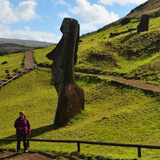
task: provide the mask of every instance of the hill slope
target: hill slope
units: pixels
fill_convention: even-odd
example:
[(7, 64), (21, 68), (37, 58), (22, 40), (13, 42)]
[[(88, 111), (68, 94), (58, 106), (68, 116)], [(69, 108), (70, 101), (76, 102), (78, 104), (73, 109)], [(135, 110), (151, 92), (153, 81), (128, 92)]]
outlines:
[(128, 17), (139, 18), (144, 14), (149, 14), (151, 18), (152, 17), (156, 17), (160, 16), (160, 1), (158, 0), (148, 0), (148, 1), (142, 4), (131, 11), (128, 15)]
[[(130, 18), (130, 23), (123, 25), (120, 24), (121, 20), (106, 26), (91, 34), (86, 35), (81, 37), (81, 41), (79, 45), (78, 57), (79, 57), (76, 69), (78, 71), (113, 75), (122, 76), (126, 78), (132, 78), (143, 81), (147, 83), (151, 83), (153, 84), (160, 85), (160, 65), (159, 67), (160, 61), (160, 28), (159, 30), (160, 23), (160, 18), (159, 14), (155, 14), (158, 16), (153, 16), (150, 13), (149, 31), (138, 34), (136, 30), (137, 27), (140, 22), (140, 17), (136, 17), (141, 11), (141, 14), (147, 13), (147, 11), (154, 13), (159, 13), (160, 5), (160, 1), (154, 0), (150, 0), (133, 10), (129, 15), (123, 18)], [(110, 37), (110, 34), (118, 33), (118, 35), (114, 37)], [(157, 6), (154, 8), (152, 7)]]
[[(160, 22), (160, 0), (148, 0), (147, 2), (139, 6), (133, 10), (125, 17), (117, 21), (102, 28), (95, 32), (84, 35), (80, 37), (79, 47), (78, 52), (78, 61), (76, 65), (76, 71), (102, 74), (120, 76), (127, 78), (131, 78), (149, 83), (160, 86), (160, 28), (159, 30)], [(41, 50), (35, 50), (35, 56), (36, 62), (42, 66), (49, 66), (52, 62), (45, 58), (46, 54), (56, 46), (54, 46), (47, 49)], [(149, 31), (143, 32), (139, 35), (136, 30), (140, 22), (141, 15), (146, 13), (150, 15), (149, 27)], [(125, 18), (129, 18), (130, 22), (125, 25), (121, 25), (121, 20)], [(111, 34), (118, 33), (118, 36), (110, 37)]]
[[(13, 124), (18, 115), (19, 110), (25, 110), (27, 116), (30, 121), (32, 129), (31, 138), (48, 139), (81, 140), (105, 142), (141, 144), (159, 145), (159, 137), (160, 129), (159, 125), (160, 117), (160, 109), (159, 105), (160, 95), (159, 93), (147, 91), (128, 86), (111, 80), (106, 80), (88, 76), (80, 76), (76, 78), (79, 85), (84, 89), (85, 95), (85, 110), (79, 115), (74, 118), (68, 126), (61, 128), (55, 128), (53, 125), (57, 103), (57, 95), (54, 87), (50, 86), (51, 71), (45, 71), (37, 69), (15, 80), (1, 89), (0, 104), (0, 114), (1, 112), (0, 121), (1, 121), (0, 130), (4, 130), (0, 134), (0, 138), (16, 138), (15, 131)], [(110, 147), (87, 145), (81, 145), (81, 152), (84, 153), (116, 158), (137, 158), (137, 149)], [(57, 150), (55, 151), (72, 152), (77, 150), (75, 144), (63, 144), (41, 143), (41, 145), (37, 142), (32, 142), (30, 145), (30, 150), (50, 151)], [(141, 152), (145, 160), (149, 159), (160, 158), (158, 150), (148, 150)], [(5, 148), (16, 148), (16, 143), (5, 145), (2, 146)]]
[[(32, 129), (31, 138), (50, 139), (60, 139), (97, 141), (104, 142), (127, 143), (131, 143), (156, 145), (160, 145), (160, 127), (159, 123), (160, 119), (160, 93), (139, 89), (111, 80), (106, 80), (91, 76), (80, 76), (76, 77), (78, 84), (84, 89), (85, 95), (85, 110), (79, 115), (74, 118), (66, 127), (60, 128), (53, 127), (53, 123), (57, 104), (57, 94), (53, 86), (50, 87), (51, 71), (46, 71), (37, 69), (21, 77), (17, 80), (12, 82), (0, 90), (0, 121), (1, 122), (0, 129), (4, 131), (0, 133), (0, 138), (16, 138), (15, 130), (13, 126), (14, 121), (18, 116), (19, 110), (25, 110), (26, 115), (30, 121)], [(75, 70), (88, 72), (123, 76), (129, 78), (133, 78), (160, 85), (159, 79), (160, 77), (159, 65), (160, 59), (159, 51), (160, 17), (151, 17), (150, 22), (149, 31), (139, 34), (133, 31), (110, 38), (110, 33), (114, 33), (126, 31), (131, 28), (136, 28), (139, 23), (139, 19), (135, 18), (131, 18), (131, 22), (123, 26), (118, 24), (106, 26), (99, 31), (82, 38), (79, 44), (79, 49), (78, 54), (79, 58)], [(86, 145), (82, 145), (81, 152), (89, 154), (102, 155), (113, 158), (137, 158), (137, 149), (132, 148), (110, 147)], [(34, 142), (30, 146), (30, 150), (52, 151), (55, 150), (57, 151), (72, 152), (77, 150), (74, 144), (50, 144)], [(141, 153), (145, 160), (155, 160), (160, 159), (160, 150), (144, 150)], [(37, 63), (43, 63), (44, 65), (50, 63), (46, 59), (40, 58), (45, 56), (53, 46), (44, 49), (35, 51), (35, 56)], [(16, 148), (16, 143), (4, 144), (3, 142), (2, 147), (7, 148)]]
[(4, 38), (0, 38), (0, 46), (1, 50), (0, 51), (0, 55), (2, 55), (15, 52), (20, 52), (30, 50), (32, 50), (36, 48), (41, 48), (53, 45), (53, 43), (49, 43), (37, 41), (27, 40), (11, 39)]

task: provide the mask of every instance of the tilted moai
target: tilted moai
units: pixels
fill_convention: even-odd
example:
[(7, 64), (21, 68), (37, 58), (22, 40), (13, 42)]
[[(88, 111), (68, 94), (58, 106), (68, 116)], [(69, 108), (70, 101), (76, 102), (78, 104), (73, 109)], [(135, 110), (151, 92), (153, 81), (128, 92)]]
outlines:
[(148, 31), (149, 25), (149, 15), (148, 15), (144, 14), (146, 15), (142, 15), (141, 20), (138, 26), (137, 27), (137, 31), (138, 33), (146, 31)]
[(84, 93), (83, 89), (78, 86), (75, 81), (75, 65), (77, 61), (77, 54), (79, 38), (79, 25), (77, 20), (69, 18), (65, 18), (63, 21), (60, 29), (63, 34), (61, 39), (55, 48), (51, 52), (46, 55), (50, 60), (53, 60), (52, 67), (52, 75), (51, 84), (54, 85), (58, 95), (58, 104), (55, 118), (54, 123), (54, 125), (59, 126), (65, 126), (73, 117), (82, 112), (80, 111), (84, 109)]
[(129, 23), (130, 23), (130, 19), (129, 18), (125, 18), (121, 20), (121, 25), (125, 25)]

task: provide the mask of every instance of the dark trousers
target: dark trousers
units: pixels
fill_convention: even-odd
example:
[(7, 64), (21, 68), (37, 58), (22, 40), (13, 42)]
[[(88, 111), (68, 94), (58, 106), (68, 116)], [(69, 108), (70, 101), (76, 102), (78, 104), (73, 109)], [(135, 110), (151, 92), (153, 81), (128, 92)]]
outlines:
[(24, 151), (25, 150), (27, 150), (27, 143), (26, 138), (26, 134), (22, 134), (21, 136), (21, 134), (17, 134), (17, 151), (20, 150), (21, 140), (22, 138), (23, 140)]

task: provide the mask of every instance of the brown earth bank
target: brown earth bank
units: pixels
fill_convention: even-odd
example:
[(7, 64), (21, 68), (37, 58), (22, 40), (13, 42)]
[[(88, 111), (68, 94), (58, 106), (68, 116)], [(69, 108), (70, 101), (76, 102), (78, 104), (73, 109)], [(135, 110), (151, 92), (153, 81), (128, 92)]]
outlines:
[[(75, 152), (70, 154), (59, 152), (45, 152), (47, 153), (39, 152), (33, 152), (25, 153), (21, 152), (18, 156), (14, 150), (0, 150), (0, 160), (49, 160), (53, 159), (58, 160), (82, 160), (80, 159), (89, 160), (132, 160), (130, 159), (112, 159), (110, 156), (109, 158), (101, 156), (96, 156), (80, 154), (81, 153)], [(136, 159), (131, 159), (134, 160), (138, 160)]]

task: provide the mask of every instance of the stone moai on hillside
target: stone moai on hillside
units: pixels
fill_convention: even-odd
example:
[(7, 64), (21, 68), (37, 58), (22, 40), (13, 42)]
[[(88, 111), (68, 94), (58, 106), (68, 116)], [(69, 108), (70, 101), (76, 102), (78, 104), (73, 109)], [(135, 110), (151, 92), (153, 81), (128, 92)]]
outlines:
[(121, 25), (125, 25), (129, 23), (130, 23), (130, 19), (129, 18), (125, 18), (121, 20)]
[(84, 93), (83, 89), (78, 86), (75, 81), (75, 65), (77, 61), (77, 54), (79, 38), (79, 25), (77, 20), (69, 18), (65, 18), (63, 21), (60, 29), (63, 34), (61, 39), (55, 48), (51, 52), (46, 55), (46, 57), (53, 61), (52, 66), (52, 75), (51, 84), (54, 85), (58, 95), (58, 104), (55, 118), (54, 123), (54, 125), (59, 126), (59, 127), (64, 126), (74, 117), (81, 112), (84, 108)]
[(141, 16), (141, 20), (138, 26), (137, 27), (137, 32), (139, 33), (144, 31), (148, 31), (149, 25), (149, 15), (145, 15), (147, 14)]

